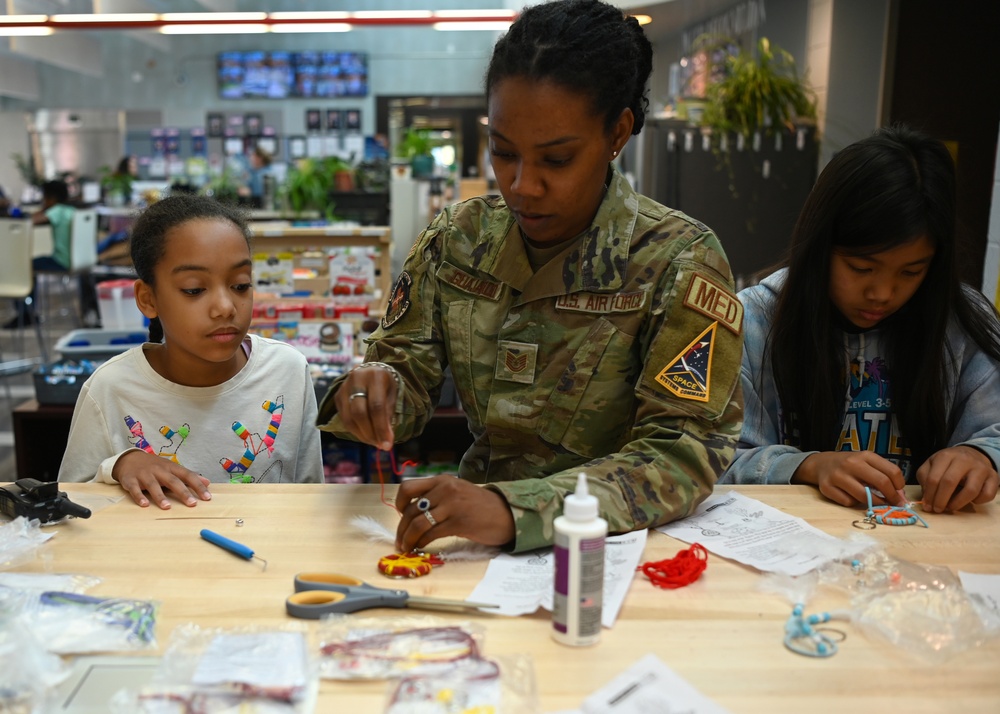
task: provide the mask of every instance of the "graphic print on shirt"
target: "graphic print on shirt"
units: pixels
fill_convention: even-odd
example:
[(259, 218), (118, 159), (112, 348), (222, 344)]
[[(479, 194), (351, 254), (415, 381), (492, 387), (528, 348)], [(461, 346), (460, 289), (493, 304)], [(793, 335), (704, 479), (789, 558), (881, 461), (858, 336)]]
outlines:
[[(190, 432), (190, 425), (185, 423), (176, 430), (168, 426), (160, 427), (159, 432), (167, 439), (167, 443), (156, 450), (145, 437), (141, 422), (135, 419), (130, 415), (125, 415), (124, 420), (129, 430), (128, 440), (132, 445), (149, 453), (169, 459), (174, 463), (180, 464), (177, 456), (177, 452), (186, 439)], [(179, 437), (175, 443), (175, 437)]]
[(896, 465), (907, 475), (910, 462), (910, 451), (903, 443), (892, 408), (891, 381), (886, 362), (880, 357), (865, 362), (864, 370), (860, 371), (857, 363), (852, 363), (850, 378), (849, 392), (843, 426), (835, 451), (873, 451)]
[[(238, 460), (227, 458), (220, 459), (220, 463), (225, 471), (230, 474), (230, 481), (234, 483), (252, 483), (256, 480), (247, 472), (259, 454), (266, 449), (269, 454), (274, 452), (274, 445), (280, 426), (284, 408), (283, 395), (279, 395), (274, 401), (264, 401), (261, 408), (269, 413), (269, 422), (263, 438), (256, 432), (252, 432), (240, 421), (233, 421), (231, 428), (234, 434), (243, 442), (244, 452)], [(270, 467), (263, 474), (258, 481), (269, 475)]]

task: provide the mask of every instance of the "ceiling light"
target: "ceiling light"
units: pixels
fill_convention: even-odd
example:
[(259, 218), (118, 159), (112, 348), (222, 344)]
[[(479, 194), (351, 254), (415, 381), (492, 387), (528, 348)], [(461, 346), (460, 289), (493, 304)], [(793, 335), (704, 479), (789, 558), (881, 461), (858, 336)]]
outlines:
[(247, 12), (219, 13), (208, 12), (204, 13), (163, 13), (159, 18), (166, 22), (181, 22), (218, 23), (252, 21), (263, 21), (267, 19), (267, 13), (261, 12)]
[(314, 23), (303, 22), (299, 23), (277, 24), (269, 26), (272, 33), (319, 33), (342, 32), (348, 32), (352, 30), (351, 24), (341, 23)]
[(271, 28), (265, 24), (238, 24), (234, 25), (216, 24), (188, 24), (170, 24), (162, 26), (158, 31), (163, 34), (173, 35), (194, 34), (246, 34), (267, 33)]
[(43, 36), (53, 34), (53, 29), (49, 27), (0, 27), (0, 36)]
[(345, 20), (350, 17), (350, 13), (339, 11), (321, 11), (317, 12), (297, 11), (290, 11), (288, 12), (275, 12), (269, 13), (268, 17), (273, 20), (290, 20), (294, 21), (299, 20)]
[(54, 15), (48, 18), (51, 22), (58, 23), (109, 23), (132, 22), (156, 22), (160, 17), (154, 13), (109, 13), (103, 14), (97, 13), (95, 14), (64, 14)]
[(505, 31), (510, 27), (512, 20), (505, 21), (474, 21), (466, 22), (460, 21), (438, 22), (433, 23), (432, 28), (439, 31)]

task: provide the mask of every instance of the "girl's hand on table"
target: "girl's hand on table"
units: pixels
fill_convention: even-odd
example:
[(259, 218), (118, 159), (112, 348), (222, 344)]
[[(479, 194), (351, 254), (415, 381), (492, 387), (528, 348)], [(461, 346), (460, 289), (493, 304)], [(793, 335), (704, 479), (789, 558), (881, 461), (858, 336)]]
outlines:
[(983, 504), (992, 501), (997, 495), (999, 479), (998, 473), (991, 460), (982, 452), (970, 446), (959, 445), (941, 450), (932, 455), (916, 472), (916, 478), (923, 488), (922, 504), (925, 510), (936, 513), (959, 510), (970, 503)]
[(196, 505), (198, 500), (211, 500), (212, 496), (208, 489), (209, 480), (194, 472), (169, 460), (135, 448), (118, 457), (111, 475), (131, 496), (140, 507), (149, 507), (150, 500), (162, 509), (171, 509), (171, 504), (163, 490), (169, 491), (186, 506), (192, 507)]
[(906, 482), (900, 468), (871, 451), (847, 452), (836, 451), (811, 454), (800, 465), (793, 476), (792, 483), (802, 483), (816, 485), (825, 497), (843, 506), (867, 505), (866, 486), (883, 494), (884, 500), (877, 498), (877, 494), (873, 494), (873, 503), (901, 506), (906, 504), (906, 498), (899, 493)]

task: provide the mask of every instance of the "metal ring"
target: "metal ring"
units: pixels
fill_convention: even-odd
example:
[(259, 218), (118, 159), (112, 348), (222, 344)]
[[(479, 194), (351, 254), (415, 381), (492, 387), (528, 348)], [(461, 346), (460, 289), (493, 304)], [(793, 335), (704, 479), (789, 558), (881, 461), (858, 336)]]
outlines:
[(876, 524), (872, 521), (866, 519), (864, 520), (856, 520), (851, 523), (856, 528), (866, 530), (871, 530), (876, 528)]
[(432, 506), (428, 498), (426, 497), (422, 497), (417, 500), (416, 505), (418, 509), (422, 512), (426, 512), (430, 510)]
[(367, 398), (367, 393), (363, 391), (359, 391), (361, 392), (356, 392), (349, 395), (349, 401), (353, 401), (356, 398)]
[(437, 522), (429, 510), (423, 512), (428, 521), (432, 527), (436, 526)]

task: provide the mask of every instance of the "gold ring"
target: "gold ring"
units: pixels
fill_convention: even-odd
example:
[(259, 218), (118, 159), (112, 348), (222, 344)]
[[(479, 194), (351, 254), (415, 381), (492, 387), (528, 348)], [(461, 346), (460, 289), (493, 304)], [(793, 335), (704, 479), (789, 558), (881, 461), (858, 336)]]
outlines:
[(356, 392), (349, 395), (349, 401), (352, 401), (357, 398), (367, 398), (367, 393), (363, 391), (359, 391), (361, 392)]
[(423, 512), (426, 518), (432, 527), (436, 526), (437, 522), (429, 510)]

